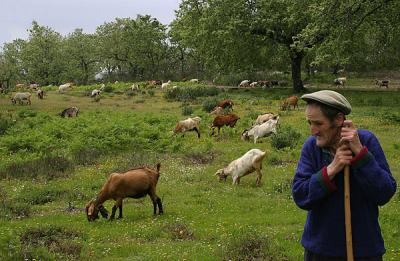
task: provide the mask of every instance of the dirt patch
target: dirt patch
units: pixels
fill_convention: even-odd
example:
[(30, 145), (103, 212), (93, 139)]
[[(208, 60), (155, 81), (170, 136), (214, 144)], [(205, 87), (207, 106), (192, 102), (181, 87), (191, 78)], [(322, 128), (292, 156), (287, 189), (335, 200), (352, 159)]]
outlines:
[(38, 248), (45, 248), (49, 252), (61, 259), (66, 259), (71, 260), (78, 259), (80, 255), (82, 247), (81, 245), (73, 241), (73, 240), (83, 236), (76, 231), (68, 230), (58, 227), (48, 227), (46, 228), (39, 228), (29, 229), (24, 233), (20, 237), (22, 248), (22, 253), (24, 260), (28, 259), (30, 260), (35, 257), (35, 250)]
[(181, 223), (177, 223), (175, 224), (174, 224), (166, 226), (166, 231), (170, 233), (172, 237), (173, 240), (192, 240), (194, 239), (194, 235), (192, 231), (190, 231), (186, 224)]

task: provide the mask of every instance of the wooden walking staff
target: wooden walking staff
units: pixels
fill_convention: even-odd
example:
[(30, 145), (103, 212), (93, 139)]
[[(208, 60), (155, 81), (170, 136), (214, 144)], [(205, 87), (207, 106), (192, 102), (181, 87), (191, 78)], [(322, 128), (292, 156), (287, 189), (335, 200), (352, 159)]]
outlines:
[(346, 165), (344, 169), (344, 188), (345, 210), (345, 221), (346, 241), (347, 261), (353, 261), (354, 259), (353, 255), (352, 236), (351, 218), (350, 199), (350, 169), (349, 165)]

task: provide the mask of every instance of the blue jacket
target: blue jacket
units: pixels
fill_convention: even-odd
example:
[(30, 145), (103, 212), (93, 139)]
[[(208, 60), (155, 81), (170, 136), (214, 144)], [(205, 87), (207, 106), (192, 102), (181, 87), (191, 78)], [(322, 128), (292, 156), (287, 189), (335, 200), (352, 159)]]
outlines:
[[(326, 168), (333, 159), (331, 155), (317, 146), (315, 137), (311, 136), (306, 141), (303, 147), (293, 182), (292, 192), (295, 203), (302, 209), (309, 210), (301, 241), (304, 248), (315, 253), (329, 256), (340, 257), (346, 257), (344, 198), (344, 175), (343, 171), (339, 173), (330, 181), (327, 175)], [(377, 138), (371, 132), (364, 130), (357, 131), (364, 149), (353, 158), (350, 170), (350, 191), (353, 246), (354, 257), (363, 257), (384, 255), (385, 250), (378, 219), (379, 212), (378, 207), (387, 203), (396, 191), (396, 182), (392, 176), (383, 151)]]

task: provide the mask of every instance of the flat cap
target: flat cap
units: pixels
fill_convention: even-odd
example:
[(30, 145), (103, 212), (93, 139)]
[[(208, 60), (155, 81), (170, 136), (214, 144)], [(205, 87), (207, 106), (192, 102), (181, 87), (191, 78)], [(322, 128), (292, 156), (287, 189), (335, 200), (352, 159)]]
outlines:
[(306, 101), (314, 100), (337, 109), (344, 113), (346, 115), (350, 114), (350, 113), (352, 109), (350, 104), (344, 96), (334, 91), (328, 90), (323, 90), (312, 93), (304, 95), (300, 98)]

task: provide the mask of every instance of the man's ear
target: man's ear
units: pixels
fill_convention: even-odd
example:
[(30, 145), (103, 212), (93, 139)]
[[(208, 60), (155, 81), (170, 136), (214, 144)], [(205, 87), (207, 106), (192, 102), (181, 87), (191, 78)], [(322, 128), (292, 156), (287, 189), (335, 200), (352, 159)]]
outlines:
[(345, 115), (341, 112), (339, 112), (336, 116), (334, 120), (334, 127), (342, 127), (345, 120)]

